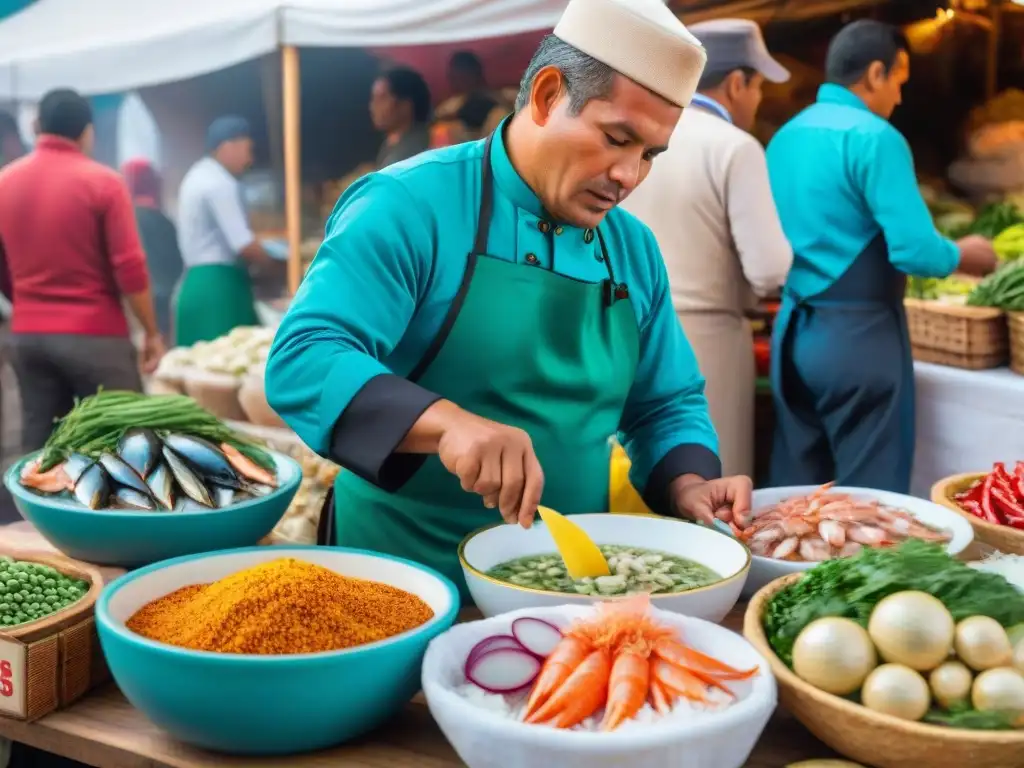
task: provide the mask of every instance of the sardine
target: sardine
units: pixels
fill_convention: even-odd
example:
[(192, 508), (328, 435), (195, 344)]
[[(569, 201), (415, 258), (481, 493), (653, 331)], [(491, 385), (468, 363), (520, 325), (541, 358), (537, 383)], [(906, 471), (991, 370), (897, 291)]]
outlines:
[(86, 469), (96, 462), (94, 459), (79, 453), (70, 453), (62, 466), (73, 484), (77, 482)]
[(157, 464), (160, 458), (161, 443), (152, 430), (139, 428), (130, 430), (121, 439), (117, 448), (117, 455), (143, 478), (147, 478)]
[(267, 495), (274, 491), (274, 487), (257, 483), (247, 483), (249, 482), (243, 484), (240, 490), (252, 497), (262, 497)]
[(148, 476), (146, 482), (154, 499), (165, 509), (170, 510), (175, 507), (174, 479), (171, 471), (165, 462), (159, 462)]
[(231, 505), (236, 494), (234, 489), (223, 486), (214, 486), (212, 495), (217, 507), (222, 508)]
[(165, 445), (161, 451), (176, 481), (184, 493), (191, 499), (207, 508), (212, 508), (214, 504), (206, 485), (175, 452)]
[(139, 473), (119, 457), (109, 453), (104, 453), (99, 457), (99, 462), (117, 485), (130, 488), (140, 493), (149, 495), (149, 488)]
[(106, 506), (110, 493), (110, 479), (108, 474), (100, 463), (92, 463), (81, 475), (74, 487), (74, 496), (79, 502), (91, 509), (98, 509)]
[(183, 498), (178, 500), (175, 507), (175, 511), (189, 512), (192, 511), (208, 511), (208, 507), (188, 497)]
[(185, 461), (195, 474), (212, 483), (237, 489), (242, 481), (223, 452), (211, 443), (200, 438), (178, 434), (172, 434), (164, 437), (164, 445)]
[(152, 497), (130, 488), (122, 486), (118, 488), (110, 500), (114, 508), (144, 510), (156, 510), (156, 503)]

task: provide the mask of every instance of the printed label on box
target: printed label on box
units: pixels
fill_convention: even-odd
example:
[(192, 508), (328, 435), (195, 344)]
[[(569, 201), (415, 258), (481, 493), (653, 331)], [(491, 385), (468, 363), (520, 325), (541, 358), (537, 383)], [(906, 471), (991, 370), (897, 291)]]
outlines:
[(0, 714), (9, 715), (19, 717), (25, 717), (26, 699), (26, 674), (27, 652), (26, 645), (6, 640), (0, 640)]

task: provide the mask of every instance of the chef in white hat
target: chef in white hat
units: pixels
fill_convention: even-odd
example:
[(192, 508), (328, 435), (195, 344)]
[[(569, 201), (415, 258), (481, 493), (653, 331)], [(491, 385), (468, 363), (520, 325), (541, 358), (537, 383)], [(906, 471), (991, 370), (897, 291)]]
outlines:
[(631, 479), (654, 511), (710, 522), (748, 513), (752, 486), (746, 477), (721, 478), (718, 446), (697, 364), (673, 311), (664, 264), (651, 231), (617, 206), (646, 176), (692, 97), (704, 66), (705, 50), (665, 6), (655, 0), (572, 0), (553, 34), (543, 41), (524, 74), (515, 112), (488, 139), (425, 153), (363, 178), (346, 190), (327, 225), (327, 236), (276, 336), (266, 370), (267, 395), (272, 405), (306, 443), (347, 469), (340, 474), (321, 521), (320, 542), (375, 550), (431, 565), (464, 586), (457, 550), (466, 533), (500, 519), (529, 527), (540, 502), (568, 514), (609, 510), (609, 437), (617, 432), (632, 461)]

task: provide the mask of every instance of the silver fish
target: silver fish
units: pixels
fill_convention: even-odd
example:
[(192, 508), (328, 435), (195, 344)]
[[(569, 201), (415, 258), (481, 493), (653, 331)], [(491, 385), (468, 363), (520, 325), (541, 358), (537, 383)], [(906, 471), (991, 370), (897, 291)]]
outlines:
[(213, 497), (217, 507), (220, 508), (226, 507), (231, 505), (236, 494), (234, 489), (222, 486), (214, 486), (212, 489), (213, 493)]
[(204, 479), (215, 484), (233, 488), (239, 488), (241, 481), (237, 473), (221, 450), (210, 442), (200, 438), (178, 434), (169, 434), (164, 439), (164, 445), (187, 462), (190, 468)]
[(118, 488), (111, 498), (114, 507), (124, 509), (151, 510), (156, 510), (156, 503), (152, 497), (127, 487), (122, 486)]
[(205, 511), (209, 509), (208, 507), (188, 497), (184, 497), (183, 499), (179, 499), (175, 507), (175, 511), (181, 511), (185, 512), (194, 511)]
[(71, 480), (73, 484), (78, 482), (81, 476), (91, 465), (95, 463), (94, 459), (79, 453), (70, 453), (63, 465), (65, 472)]
[(175, 504), (174, 481), (173, 474), (165, 462), (159, 462), (148, 476), (146, 482), (154, 499), (165, 509), (173, 509)]
[(106, 506), (110, 493), (110, 478), (105, 469), (98, 463), (93, 463), (81, 474), (74, 488), (74, 496), (81, 503), (91, 509), (98, 509)]
[(159, 461), (161, 446), (158, 438), (150, 429), (130, 429), (122, 438), (117, 447), (117, 455), (143, 478), (147, 478)]
[(208, 489), (202, 481), (175, 452), (165, 445), (162, 450), (162, 454), (178, 484), (187, 496), (191, 499), (207, 508), (212, 508), (214, 504)]
[(105, 452), (99, 457), (99, 462), (111, 477), (118, 485), (130, 488), (140, 493), (149, 494), (149, 488), (138, 472), (117, 456)]
[(256, 483), (245, 483), (240, 490), (252, 497), (260, 497), (268, 495), (276, 489), (273, 486)]

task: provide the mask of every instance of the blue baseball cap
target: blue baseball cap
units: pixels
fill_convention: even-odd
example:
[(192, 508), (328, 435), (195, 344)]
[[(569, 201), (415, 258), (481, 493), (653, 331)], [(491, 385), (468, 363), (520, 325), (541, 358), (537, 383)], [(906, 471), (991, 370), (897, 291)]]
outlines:
[(250, 123), (244, 118), (236, 115), (228, 115), (216, 118), (207, 129), (206, 138), (206, 148), (208, 152), (212, 152), (225, 142), (241, 138), (252, 138)]

